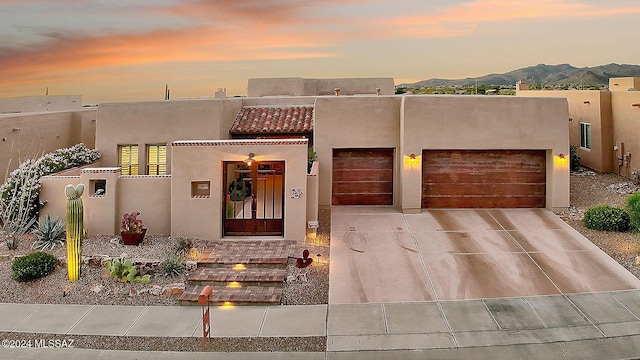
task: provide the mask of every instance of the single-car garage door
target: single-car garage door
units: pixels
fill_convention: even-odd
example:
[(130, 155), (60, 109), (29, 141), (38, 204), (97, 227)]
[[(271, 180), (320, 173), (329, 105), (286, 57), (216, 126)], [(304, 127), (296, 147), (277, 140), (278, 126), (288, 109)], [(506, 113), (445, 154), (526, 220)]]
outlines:
[(530, 150), (526, 151), (518, 150), (509, 151), (501, 150), (425, 150), (423, 153), (422, 208), (528, 208), (545, 207), (546, 172), (545, 168), (546, 160), (545, 150)]
[(332, 205), (393, 205), (393, 163), (394, 149), (333, 149), (332, 200)]

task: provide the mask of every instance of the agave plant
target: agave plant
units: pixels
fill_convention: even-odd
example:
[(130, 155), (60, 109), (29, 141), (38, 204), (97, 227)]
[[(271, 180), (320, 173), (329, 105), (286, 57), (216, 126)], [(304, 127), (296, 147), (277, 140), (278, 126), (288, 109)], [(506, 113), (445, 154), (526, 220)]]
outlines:
[(185, 269), (185, 265), (178, 260), (176, 256), (170, 256), (162, 262), (159, 266), (160, 273), (167, 277), (176, 277), (180, 275)]
[(50, 215), (46, 215), (44, 219), (38, 223), (38, 228), (32, 232), (37, 237), (31, 248), (34, 249), (40, 249), (45, 250), (49, 248), (53, 250), (56, 245), (62, 245), (65, 241), (65, 237), (66, 225), (64, 220), (57, 217), (51, 217)]

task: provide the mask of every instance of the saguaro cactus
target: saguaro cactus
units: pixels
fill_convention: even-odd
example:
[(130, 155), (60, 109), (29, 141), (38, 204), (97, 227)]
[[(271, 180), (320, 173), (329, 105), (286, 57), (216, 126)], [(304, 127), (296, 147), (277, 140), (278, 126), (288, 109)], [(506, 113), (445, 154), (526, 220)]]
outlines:
[(79, 184), (75, 187), (70, 184), (65, 187), (65, 193), (67, 198), (66, 203), (66, 229), (67, 261), (68, 277), (71, 282), (77, 281), (80, 275), (81, 255), (81, 242), (84, 234), (83, 219), (83, 205), (81, 197), (84, 190), (84, 184)]

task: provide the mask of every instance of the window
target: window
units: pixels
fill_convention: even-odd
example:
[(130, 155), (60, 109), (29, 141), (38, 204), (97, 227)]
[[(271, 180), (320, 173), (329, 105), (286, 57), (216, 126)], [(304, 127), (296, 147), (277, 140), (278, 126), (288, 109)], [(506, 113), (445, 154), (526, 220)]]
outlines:
[(122, 175), (138, 175), (138, 162), (139, 164), (138, 155), (138, 145), (120, 145), (119, 147), (120, 165), (122, 169)]
[(147, 150), (147, 159), (148, 175), (167, 175), (166, 154), (166, 145), (148, 145)]
[(591, 149), (591, 128), (590, 123), (585, 123), (581, 122), (580, 125), (580, 145), (582, 148)]

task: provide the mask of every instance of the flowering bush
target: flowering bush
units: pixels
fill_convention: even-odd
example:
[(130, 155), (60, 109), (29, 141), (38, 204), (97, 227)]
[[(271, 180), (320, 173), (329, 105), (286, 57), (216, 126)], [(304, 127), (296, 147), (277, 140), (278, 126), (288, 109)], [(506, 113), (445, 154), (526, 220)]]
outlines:
[(79, 166), (90, 164), (94, 162), (100, 158), (100, 153), (96, 150), (89, 149), (84, 144), (80, 143), (69, 148), (59, 149), (44, 155), (36, 160), (29, 159), (20, 164), (18, 168), (12, 171), (5, 181), (0, 187), (0, 207), (3, 223), (13, 220), (15, 212), (8, 211), (8, 209), (23, 209), (28, 210), (28, 219), (37, 217), (40, 209), (43, 204), (39, 204), (39, 197), (41, 186), (40, 181), (41, 177)]
[(135, 211), (133, 212), (123, 214), (121, 226), (121, 232), (128, 233), (142, 233), (144, 226), (142, 220), (137, 218), (141, 213)]

